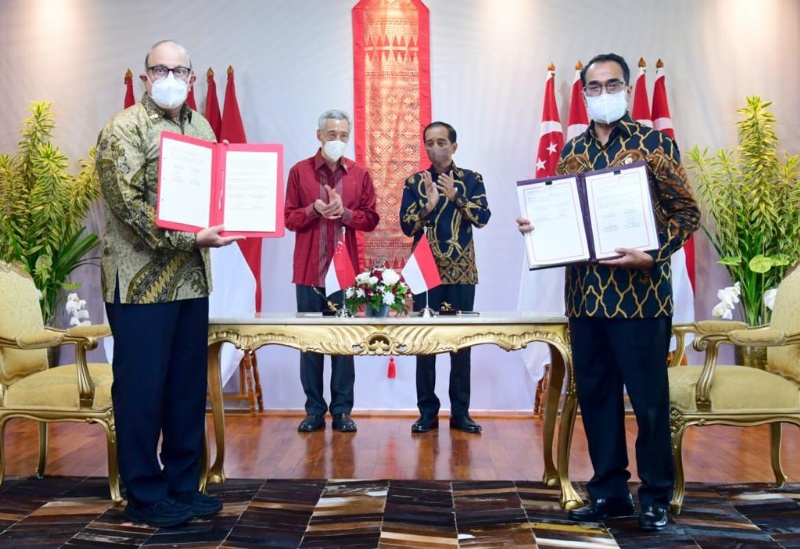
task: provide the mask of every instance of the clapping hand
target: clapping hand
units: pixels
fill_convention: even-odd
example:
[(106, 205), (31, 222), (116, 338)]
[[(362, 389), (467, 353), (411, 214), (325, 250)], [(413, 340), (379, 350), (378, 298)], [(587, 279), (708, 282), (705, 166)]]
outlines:
[(323, 217), (330, 219), (337, 219), (341, 218), (344, 211), (343, 204), (341, 198), (332, 187), (326, 187), (329, 201), (326, 203), (320, 199), (315, 200), (314, 209)]
[(422, 174), (425, 190), (428, 200), (426, 207), (427, 211), (430, 212), (435, 208), (439, 200), (439, 191), (436, 184), (433, 183), (432, 177), (429, 171), (424, 171)]

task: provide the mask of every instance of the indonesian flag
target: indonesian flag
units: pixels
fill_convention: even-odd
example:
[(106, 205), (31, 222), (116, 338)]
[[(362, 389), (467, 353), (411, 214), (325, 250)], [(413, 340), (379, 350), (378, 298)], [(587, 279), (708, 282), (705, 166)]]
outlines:
[[(210, 297), (209, 317), (251, 317), (261, 310), (260, 286), (261, 238), (248, 238), (233, 245), (210, 249), (213, 286), (213, 291)], [(220, 141), (226, 140), (231, 143), (245, 143), (246, 139), (233, 83), (233, 70), (229, 69), (223, 117), (220, 117), (213, 72), (210, 68), (207, 74), (209, 84), (206, 108), (207, 116), (213, 128), (216, 121)], [(220, 357), (221, 377), (223, 386), (241, 365), (244, 354), (229, 344), (224, 344)]]
[[(674, 314), (673, 319), (674, 323), (691, 322), (695, 320), (694, 305), (695, 270), (694, 241), (692, 236), (683, 246), (684, 247), (672, 255)], [(675, 140), (675, 135), (669, 109), (666, 92), (665, 78), (662, 59), (658, 59), (656, 66), (656, 78), (654, 86), (652, 105), (652, 111), (653, 127)], [(690, 343), (692, 339), (687, 339), (686, 344)]]
[(665, 78), (662, 59), (658, 59), (656, 66), (656, 77), (653, 94), (652, 107), (653, 128), (662, 131), (674, 140), (675, 134), (668, 104), (666, 90)]
[(540, 134), (536, 161), (535, 176), (537, 178), (555, 174), (557, 163), (564, 144), (564, 138), (556, 101), (554, 83), (555, 66), (550, 63), (545, 84), (545, 93), (540, 130)]
[(581, 77), (580, 74), (583, 67), (581, 62), (578, 61), (575, 68), (575, 74), (572, 87), (566, 139), (569, 140), (581, 134), (587, 129), (589, 122), (585, 102), (583, 98)]
[(207, 71), (207, 95), (205, 107), (205, 116), (218, 140), (220, 141), (222, 118), (219, 105), (216, 86), (214, 78), (214, 72), (210, 67)]
[(419, 294), (425, 292), (442, 284), (439, 272), (426, 233), (421, 238), (417, 243), (413, 251), (401, 272), (402, 277), (413, 294)]
[[(229, 66), (227, 72), (227, 83), (224, 102), (224, 107), (220, 133), (220, 139), (233, 143), (246, 143), (246, 137), (236, 95), (233, 68)], [(256, 312), (261, 313), (262, 290), (261, 285), (261, 260), (262, 238), (249, 238), (237, 242), (256, 282), (256, 287), (254, 296)]]
[(644, 58), (640, 58), (639, 63), (639, 73), (635, 84), (634, 97), (632, 116), (637, 122), (649, 127), (653, 127), (653, 123), (651, 117), (650, 107), (647, 94), (646, 83), (646, 64)]
[(325, 276), (325, 292), (327, 297), (341, 290), (343, 290), (353, 285), (356, 277), (356, 273), (344, 243), (344, 233), (335, 246), (332, 259)]
[(126, 91), (124, 99), (124, 108), (126, 109), (136, 103), (133, 90), (132, 79), (132, 72), (129, 68), (125, 73), (124, 82), (126, 87)]

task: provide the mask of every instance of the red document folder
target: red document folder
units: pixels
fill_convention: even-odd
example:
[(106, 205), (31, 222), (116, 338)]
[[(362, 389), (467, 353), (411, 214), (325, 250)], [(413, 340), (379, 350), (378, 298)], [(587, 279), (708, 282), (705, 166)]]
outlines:
[(284, 232), (283, 171), (283, 147), (279, 144), (236, 144), (214, 143), (171, 132), (162, 132), (160, 140), (158, 190), (156, 223), (159, 227), (196, 233), (209, 226), (226, 225), (222, 236), (239, 235), (250, 237), (282, 237)]

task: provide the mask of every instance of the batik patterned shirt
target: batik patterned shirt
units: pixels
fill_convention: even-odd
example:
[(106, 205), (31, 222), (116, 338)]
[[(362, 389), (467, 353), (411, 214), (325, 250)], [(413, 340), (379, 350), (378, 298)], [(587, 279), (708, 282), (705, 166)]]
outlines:
[[(401, 227), (404, 234), (414, 237), (414, 244), (422, 237), (424, 229), (428, 227), (427, 235), (443, 284), (478, 284), (478, 276), (474, 246), (473, 227), (480, 228), (486, 225), (491, 215), (488, 205), (484, 183), (481, 174), (466, 169), (458, 168), (453, 164), (446, 172), (453, 171), (455, 182), (456, 196), (455, 200), (449, 200), (441, 192), (436, 206), (431, 212), (427, 212), (426, 205), (428, 201), (422, 171), (412, 175), (405, 181), (400, 212)], [(428, 170), (435, 184), (438, 180), (439, 175), (432, 165)]]
[(105, 209), (106, 218), (101, 265), (102, 290), (105, 302), (113, 302), (118, 280), (121, 303), (129, 304), (150, 304), (207, 296), (211, 290), (211, 275), (208, 250), (195, 248), (196, 237), (192, 233), (162, 229), (156, 226), (156, 208), (160, 135), (164, 130), (210, 141), (217, 141), (213, 132), (205, 118), (184, 105), (180, 114), (180, 124), (173, 121), (146, 93), (140, 102), (114, 116), (103, 129), (98, 137), (96, 163)]
[(673, 316), (673, 306), (670, 256), (679, 249), (699, 226), (700, 213), (690, 188), (677, 146), (672, 139), (663, 133), (635, 122), (627, 113), (614, 127), (606, 144), (602, 145), (596, 134), (593, 121), (585, 132), (569, 141), (563, 148), (557, 170), (559, 174), (572, 174), (629, 164), (641, 160), (646, 161), (658, 230), (660, 249), (649, 253), (655, 260), (654, 266), (648, 270), (622, 268), (591, 263), (567, 265), (565, 289), (566, 311), (568, 317), (647, 318)]

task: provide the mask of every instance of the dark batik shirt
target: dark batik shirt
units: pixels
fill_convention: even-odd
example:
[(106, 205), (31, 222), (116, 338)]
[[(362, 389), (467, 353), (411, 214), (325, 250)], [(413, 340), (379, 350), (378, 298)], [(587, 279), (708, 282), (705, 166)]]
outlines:
[(679, 249), (699, 226), (700, 213), (693, 197), (677, 146), (671, 138), (661, 132), (635, 122), (627, 113), (615, 126), (605, 146), (597, 138), (593, 122), (585, 132), (569, 141), (563, 148), (558, 166), (558, 174), (572, 174), (629, 164), (643, 159), (647, 164), (659, 235), (660, 249), (650, 253), (655, 261), (654, 266), (647, 270), (621, 268), (590, 263), (567, 265), (565, 288), (566, 311), (567, 317), (647, 318), (673, 316), (670, 256)]
[[(477, 284), (478, 278), (473, 239), (473, 227), (481, 228), (486, 225), (491, 215), (488, 205), (482, 176), (478, 173), (457, 167), (453, 164), (446, 172), (453, 171), (457, 196), (452, 202), (441, 193), (436, 206), (429, 214), (426, 209), (427, 199), (422, 171), (412, 175), (405, 181), (400, 212), (400, 220), (403, 233), (414, 238), (414, 244), (422, 237), (424, 227), (428, 228), (427, 235), (443, 284)], [(439, 175), (432, 165), (428, 170), (435, 184), (438, 180)]]

